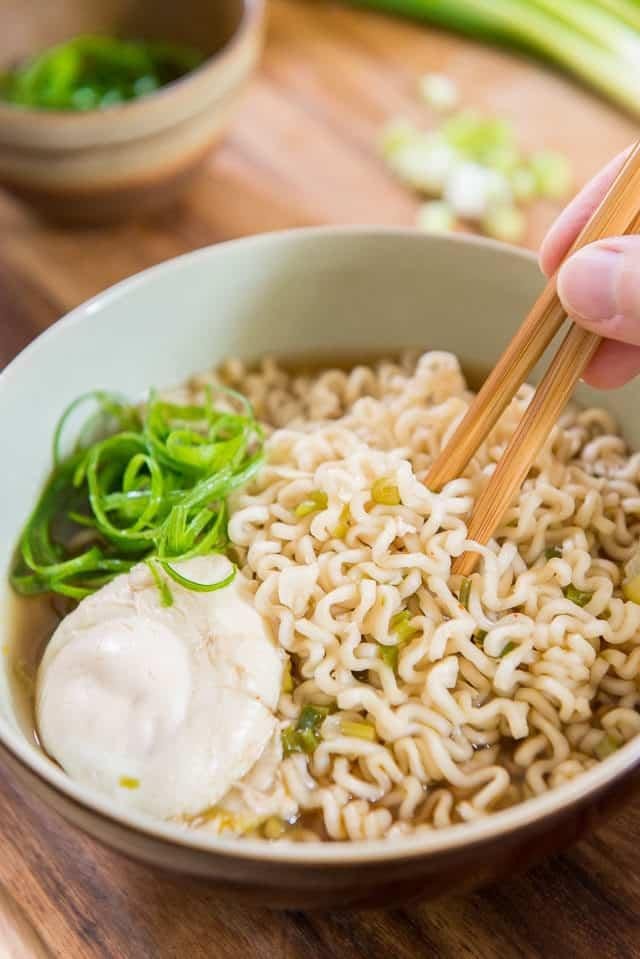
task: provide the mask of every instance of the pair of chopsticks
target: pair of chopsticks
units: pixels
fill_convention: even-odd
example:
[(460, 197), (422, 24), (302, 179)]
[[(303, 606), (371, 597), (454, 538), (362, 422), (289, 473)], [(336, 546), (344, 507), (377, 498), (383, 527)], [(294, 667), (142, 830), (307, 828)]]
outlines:
[[(468, 538), (483, 545), (488, 542), (527, 475), (538, 453), (601, 341), (601, 337), (572, 324), (567, 334), (538, 387), (533, 398), (487, 484), (477, 500), (468, 525)], [(439, 490), (450, 480), (460, 475), (566, 319), (566, 315), (557, 295), (557, 269), (472, 403), (449, 442), (433, 464), (425, 482), (430, 489)], [(567, 256), (581, 247), (601, 238), (637, 232), (640, 227), (640, 140), (629, 155), (623, 167), (602, 201), (575, 241)], [(451, 572), (465, 576), (471, 575), (479, 558), (478, 552), (466, 552), (455, 560)]]

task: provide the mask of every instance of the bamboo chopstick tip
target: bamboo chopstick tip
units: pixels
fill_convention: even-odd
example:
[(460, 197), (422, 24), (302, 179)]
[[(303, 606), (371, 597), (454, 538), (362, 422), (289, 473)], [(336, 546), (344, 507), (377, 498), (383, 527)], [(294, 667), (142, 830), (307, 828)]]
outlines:
[(452, 575), (459, 575), (465, 577), (469, 576), (474, 572), (481, 555), (479, 553), (467, 551), (456, 558), (453, 563), (451, 570)]

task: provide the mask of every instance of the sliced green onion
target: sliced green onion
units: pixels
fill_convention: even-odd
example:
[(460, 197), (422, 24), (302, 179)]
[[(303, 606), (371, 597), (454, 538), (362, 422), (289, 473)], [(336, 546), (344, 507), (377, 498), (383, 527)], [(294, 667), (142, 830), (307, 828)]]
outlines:
[(510, 178), (511, 182), (513, 182), (512, 178), (521, 161), (521, 153), (515, 145), (510, 143), (499, 145), (491, 146), (484, 150), (480, 151), (479, 155), (483, 164), (498, 172), (505, 174)]
[(467, 609), (468, 607), (471, 591), (471, 579), (464, 577), (461, 582), (458, 598), (461, 605)]
[(294, 690), (294, 685), (291, 668), (291, 661), (290, 657), (287, 657), (284, 664), (281, 688), (283, 693), (290, 693)]
[(429, 106), (438, 111), (447, 112), (455, 108), (458, 101), (458, 91), (455, 82), (445, 74), (435, 73), (430, 73), (422, 76), (419, 81), (419, 91), (422, 98)]
[(345, 504), (341, 511), (337, 525), (332, 531), (332, 536), (338, 539), (343, 539), (346, 535), (349, 529), (349, 525), (351, 518), (349, 505)]
[(485, 638), (488, 634), (486, 630), (481, 629), (477, 629), (472, 636), (473, 641), (479, 646), (483, 646)]
[(343, 719), (340, 723), (340, 730), (342, 734), (347, 737), (351, 737), (369, 741), (375, 741), (376, 737), (376, 731), (374, 726), (368, 722), (352, 721)]
[(137, 790), (140, 786), (140, 780), (134, 777), (125, 776), (121, 776), (119, 780), (119, 787), (130, 790)]
[(172, 82), (198, 66), (204, 58), (200, 52), (189, 47), (151, 41), (128, 41), (105, 36), (83, 35), (61, 43), (21, 63), (0, 75), (0, 98), (18, 106), (42, 109), (82, 111), (113, 106), (150, 93), (162, 86)]
[(394, 673), (397, 672), (399, 656), (399, 645), (387, 645), (379, 644), (379, 655), (382, 660), (388, 667), (392, 669)]
[(528, 166), (518, 166), (509, 175), (513, 195), (515, 200), (521, 203), (525, 204), (535, 199), (538, 194), (538, 189), (536, 176)]
[(320, 727), (325, 718), (331, 711), (331, 706), (307, 705), (303, 707), (296, 723), (288, 726), (282, 731), (281, 736), (284, 756), (287, 756), (295, 752), (313, 753), (320, 742)]
[(321, 511), (327, 508), (328, 500), (327, 494), (321, 491), (311, 491), (308, 495), (295, 509), (295, 515), (300, 518), (304, 518), (308, 515)]
[[(458, 113), (446, 120), (442, 127), (442, 133), (445, 139), (468, 160), (507, 171), (516, 163), (519, 157), (515, 143), (515, 136), (513, 128), (507, 121), (492, 117), (486, 117), (473, 111), (467, 110)], [(508, 155), (509, 161), (505, 164), (505, 159)], [(490, 162), (493, 157), (494, 163)]]
[(562, 550), (556, 546), (552, 546), (545, 549), (544, 554), (545, 559), (548, 561), (555, 558), (560, 558), (562, 555)]
[(618, 750), (621, 744), (609, 734), (605, 734), (594, 748), (594, 753), (599, 760), (603, 760)]
[(438, 201), (434, 200), (421, 205), (418, 212), (416, 222), (417, 227), (423, 232), (439, 234), (451, 232), (454, 229), (456, 222), (453, 212), (448, 204), (442, 201)]
[(303, 729), (296, 732), (298, 743), (301, 751), (307, 754), (312, 754), (320, 743), (320, 735), (313, 729)]
[(504, 657), (514, 649), (517, 648), (513, 642), (508, 642), (503, 648), (499, 654), (500, 658)]
[(398, 486), (390, 482), (388, 478), (379, 478), (373, 484), (371, 491), (371, 495), (373, 502), (380, 505), (393, 506), (400, 505), (401, 501)]
[(293, 753), (302, 751), (302, 747), (299, 741), (298, 732), (293, 724), (284, 728), (281, 733), (281, 738), (284, 756), (287, 757)]
[(491, 208), (481, 223), (483, 232), (488, 236), (506, 243), (517, 243), (521, 241), (526, 231), (526, 221), (522, 212), (516, 207), (512, 205), (504, 205)]
[(380, 141), (380, 151), (384, 157), (389, 158), (399, 150), (416, 140), (420, 135), (415, 126), (407, 120), (403, 118), (399, 118), (390, 122), (383, 131)]
[(427, 134), (416, 134), (414, 138), (403, 143), (387, 154), (387, 162), (393, 173), (403, 182), (412, 188), (424, 194), (437, 196), (442, 194), (447, 180), (459, 161), (459, 157), (455, 149), (441, 137)]
[(563, 199), (569, 194), (572, 184), (572, 175), (568, 160), (564, 155), (550, 151), (540, 151), (531, 155), (529, 159), (529, 167), (535, 178), (537, 191), (544, 197), (552, 199)]
[(590, 601), (594, 593), (580, 590), (572, 584), (569, 584), (563, 591), (565, 596), (568, 600), (581, 607), (586, 606)]
[(457, 166), (448, 178), (445, 187), (444, 198), (458, 217), (482, 224), (495, 208), (509, 207), (512, 200), (511, 188), (508, 179), (505, 175), (477, 162), (465, 162)]
[(418, 629), (412, 626), (410, 622), (412, 615), (409, 610), (401, 610), (392, 616), (389, 622), (389, 630), (396, 635), (399, 643), (404, 643), (418, 633)]
[[(218, 590), (232, 580), (235, 571), (218, 583), (201, 583), (186, 578), (173, 563), (225, 549), (227, 542), (226, 497), (255, 474), (262, 461), (263, 432), (242, 397), (242, 414), (215, 409), (209, 399), (203, 406), (168, 404), (152, 394), (143, 413), (113, 394), (97, 391), (79, 398), (64, 412), (54, 433), (54, 468), (23, 531), (10, 581), (18, 592), (29, 595), (51, 591), (80, 600), (138, 562), (154, 560), (149, 566), (165, 603), (170, 602), (167, 582), (159, 575), (158, 566), (179, 585), (198, 591)], [(71, 420), (86, 405), (89, 409), (83, 426), (68, 440)], [(85, 549), (77, 549), (77, 531), (83, 530)]]

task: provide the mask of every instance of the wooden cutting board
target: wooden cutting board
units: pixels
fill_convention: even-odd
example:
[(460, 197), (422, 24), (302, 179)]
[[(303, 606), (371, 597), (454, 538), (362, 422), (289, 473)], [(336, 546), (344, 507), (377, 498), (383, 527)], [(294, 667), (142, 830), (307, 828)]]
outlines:
[[(262, 68), (246, 97), (226, 141), (179, 210), (156, 220), (100, 231), (64, 232), (38, 223), (7, 196), (0, 195), (0, 365), (61, 314), (108, 285), (151, 264), (199, 246), (260, 231), (323, 223), (412, 224), (417, 203), (389, 179), (371, 147), (384, 120), (399, 114), (430, 120), (415, 98), (416, 77), (426, 70), (444, 70), (459, 81), (464, 103), (511, 118), (525, 146), (556, 148), (571, 156), (579, 186), (608, 158), (638, 135), (637, 125), (568, 81), (536, 64), (444, 33), (325, 3), (272, 0), (267, 47)], [(640, 799), (589, 841), (524, 876), (480, 892), (419, 907), (355, 915), (271, 914), (222, 905), (202, 885), (161, 875), (131, 863), (84, 838), (16, 788), (0, 771), (0, 885), (0, 956), (37, 958), (48, 953), (62, 959), (174, 959), (209, 957), (217, 959), (395, 959), (428, 956), (432, 959), (592, 959), (622, 959), (640, 956)], [(536, 247), (558, 208), (541, 203), (532, 215), (527, 245)]]

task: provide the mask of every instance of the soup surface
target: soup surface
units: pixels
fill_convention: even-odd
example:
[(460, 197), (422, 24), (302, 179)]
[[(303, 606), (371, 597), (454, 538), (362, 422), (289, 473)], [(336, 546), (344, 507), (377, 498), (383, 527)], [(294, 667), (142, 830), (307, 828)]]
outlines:
[[(176, 816), (186, 827), (291, 840), (376, 838), (434, 829), (479, 818), (557, 786), (605, 758), (640, 731), (640, 611), (632, 588), (638, 536), (640, 455), (630, 454), (609, 414), (597, 409), (569, 409), (549, 437), (519, 495), (487, 548), (467, 542), (465, 519), (516, 426), (533, 392), (524, 386), (463, 475), (435, 495), (422, 482), (472, 396), (454, 355), (433, 352), (342, 369), (288, 370), (267, 359), (256, 370), (229, 360), (216, 375), (199, 376), (169, 395), (176, 404), (202, 402), (209, 383), (220, 381), (246, 395), (267, 432), (264, 462), (252, 480), (229, 498), (228, 551), (282, 661), (281, 693), (270, 713), (274, 729), (240, 778), (216, 801)], [(45, 639), (69, 607), (47, 597), (17, 601), (16, 640), (10, 652), (26, 718)], [(467, 580), (450, 574), (451, 559), (469, 547), (482, 553), (478, 571)], [(127, 777), (120, 800), (134, 803), (139, 780)]]

